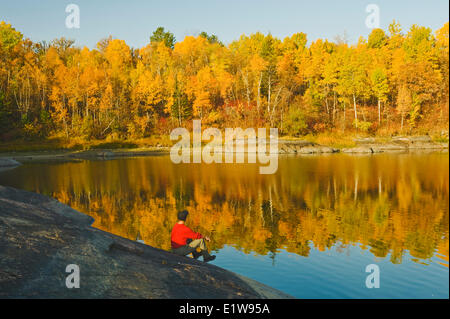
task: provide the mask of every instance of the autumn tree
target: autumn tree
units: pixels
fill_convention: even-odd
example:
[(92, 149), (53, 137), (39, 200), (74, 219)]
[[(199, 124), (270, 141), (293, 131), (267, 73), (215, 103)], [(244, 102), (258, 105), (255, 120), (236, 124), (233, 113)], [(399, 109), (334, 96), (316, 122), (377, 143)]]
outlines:
[(388, 96), (389, 90), (389, 85), (386, 73), (386, 71), (380, 68), (375, 68), (377, 69), (373, 70), (371, 75), (372, 89), (377, 99), (378, 103), (378, 123), (381, 124), (381, 104), (382, 102), (386, 102)]

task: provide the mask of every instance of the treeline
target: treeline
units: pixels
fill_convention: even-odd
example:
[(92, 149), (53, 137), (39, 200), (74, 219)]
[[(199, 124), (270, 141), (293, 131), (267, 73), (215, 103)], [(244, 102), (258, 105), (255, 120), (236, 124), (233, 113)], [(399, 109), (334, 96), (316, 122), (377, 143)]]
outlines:
[(49, 42), (34, 43), (8, 24), (0, 22), (0, 139), (9, 140), (20, 137), (44, 137), (55, 135), (67, 137), (129, 139), (168, 134), (173, 127), (192, 125), (191, 118), (199, 118), (207, 125), (219, 127), (278, 127), (281, 135), (295, 136), (326, 131), (354, 131), (380, 134), (404, 133), (448, 126), (449, 70), (449, 23), (433, 33), (430, 28), (414, 25), (405, 33), (394, 20), (387, 31), (375, 28), (366, 40), (361, 37), (356, 45), (349, 45), (345, 39), (339, 37), (333, 42), (320, 39), (308, 44), (305, 33), (297, 33), (282, 40), (260, 33), (244, 36), (226, 46), (214, 35), (187, 36), (182, 42), (177, 42), (172, 34), (160, 27), (153, 34), (148, 45), (140, 49), (130, 48), (124, 40), (109, 38), (101, 40), (94, 49), (76, 47), (73, 40), (62, 38)]

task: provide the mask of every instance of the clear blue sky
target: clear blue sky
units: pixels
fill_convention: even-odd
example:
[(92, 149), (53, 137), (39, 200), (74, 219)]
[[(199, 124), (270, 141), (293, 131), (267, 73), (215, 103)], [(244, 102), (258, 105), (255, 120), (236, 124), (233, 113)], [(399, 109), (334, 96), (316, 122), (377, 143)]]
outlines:
[[(141, 47), (147, 44), (152, 33), (159, 25), (175, 34), (177, 40), (181, 41), (187, 35), (196, 35), (202, 31), (217, 35), (221, 41), (227, 44), (236, 39), (243, 33), (248, 34), (256, 32), (271, 33), (276, 37), (283, 38), (297, 32), (305, 32), (308, 36), (308, 40), (315, 40), (321, 38), (332, 40), (337, 36), (346, 32), (350, 43), (355, 43), (360, 35), (367, 37), (370, 31), (365, 25), (367, 14), (365, 9), (368, 4), (377, 4), (380, 9), (380, 25), (385, 31), (393, 19), (399, 20), (405, 32), (413, 24), (431, 27), (434, 31), (449, 20), (449, 0), (432, 0), (428, 1), (418, 0), (366, 0), (311, 0), (307, 1), (295, 0), (171, 0), (160, 1), (152, 0), (129, 0), (125, 1), (109, 0), (13, 0), (0, 0), (0, 20), (11, 23), (15, 28), (34, 41), (50, 40), (62, 36), (75, 39), (77, 45), (93, 48), (99, 40), (111, 35), (115, 38), (124, 39), (131, 47)], [(70, 2), (80, 6), (81, 29), (66, 29), (65, 24), (66, 14), (65, 9)]]

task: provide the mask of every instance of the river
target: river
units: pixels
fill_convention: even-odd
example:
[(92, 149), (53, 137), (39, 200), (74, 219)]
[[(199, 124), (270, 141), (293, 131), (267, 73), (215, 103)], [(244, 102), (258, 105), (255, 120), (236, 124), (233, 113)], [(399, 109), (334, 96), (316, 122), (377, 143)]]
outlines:
[[(217, 256), (213, 264), (257, 280), (299, 298), (449, 298), (449, 153), (414, 154), (379, 154), (367, 156), (339, 154), (302, 156), (288, 155), (279, 157), (277, 173), (270, 175), (260, 175), (258, 164), (173, 164), (167, 155), (99, 160), (87, 160), (77, 163), (29, 163), (8, 171), (0, 172), (0, 184), (49, 195), (95, 218), (94, 227), (134, 240), (139, 236), (147, 244), (166, 250), (170, 249), (170, 231), (176, 220), (176, 211), (186, 209), (190, 212), (187, 222), (188, 226), (212, 238), (209, 247)], [(366, 277), (372, 274), (365, 268), (372, 264), (378, 265), (380, 288), (366, 288)]]

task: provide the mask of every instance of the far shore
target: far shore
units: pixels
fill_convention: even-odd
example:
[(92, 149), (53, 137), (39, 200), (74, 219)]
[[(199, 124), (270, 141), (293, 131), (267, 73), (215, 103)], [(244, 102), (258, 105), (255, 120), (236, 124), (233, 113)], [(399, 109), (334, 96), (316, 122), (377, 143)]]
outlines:
[[(448, 152), (448, 142), (435, 142), (428, 136), (401, 136), (380, 141), (374, 138), (366, 138), (354, 139), (354, 145), (350, 147), (336, 147), (319, 144), (305, 140), (295, 139), (279, 139), (278, 144), (278, 150), (274, 153), (283, 154), (326, 154), (335, 153), (358, 154), (387, 153), (398, 153), (432, 151)], [(0, 166), (11, 166), (4, 163), (6, 158), (14, 160), (21, 163), (32, 162), (76, 162), (88, 159), (108, 159), (120, 157), (150, 156), (165, 155), (169, 154), (170, 146), (155, 146), (132, 148), (101, 148), (85, 150), (29, 150), (0, 152)], [(245, 148), (244, 153), (248, 150)]]

